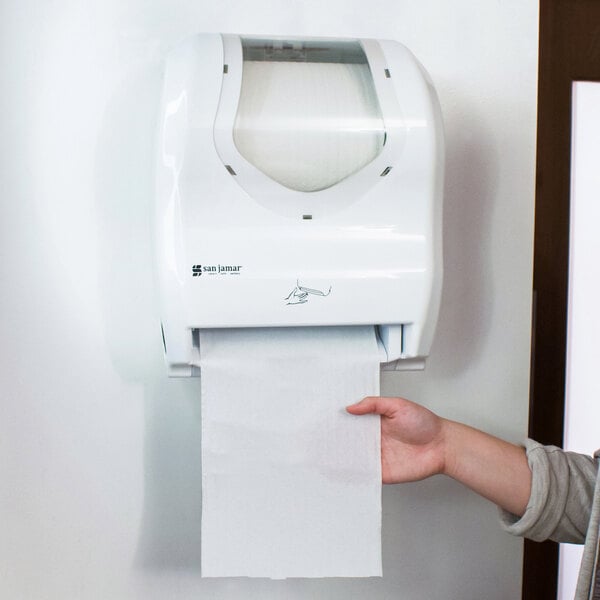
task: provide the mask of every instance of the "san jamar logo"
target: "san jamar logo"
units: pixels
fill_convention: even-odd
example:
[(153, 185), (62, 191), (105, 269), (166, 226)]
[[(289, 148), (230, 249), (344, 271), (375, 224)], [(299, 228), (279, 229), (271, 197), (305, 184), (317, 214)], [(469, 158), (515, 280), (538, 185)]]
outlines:
[(239, 265), (223, 265), (219, 264), (213, 265), (206, 265), (196, 264), (192, 266), (192, 277), (199, 277), (204, 274), (211, 275), (240, 275), (241, 271), (243, 267)]
[(325, 297), (331, 293), (331, 285), (326, 292), (319, 290), (306, 287), (300, 285), (299, 280), (297, 280), (295, 287), (285, 299), (287, 305), (294, 305), (307, 303), (311, 295)]

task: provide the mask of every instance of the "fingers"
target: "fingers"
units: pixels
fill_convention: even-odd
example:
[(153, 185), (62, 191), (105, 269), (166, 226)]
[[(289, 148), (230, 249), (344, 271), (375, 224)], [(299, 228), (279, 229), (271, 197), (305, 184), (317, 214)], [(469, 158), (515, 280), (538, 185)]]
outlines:
[(354, 415), (377, 414), (391, 418), (395, 415), (403, 399), (398, 398), (376, 397), (367, 397), (357, 403), (346, 407), (346, 411)]

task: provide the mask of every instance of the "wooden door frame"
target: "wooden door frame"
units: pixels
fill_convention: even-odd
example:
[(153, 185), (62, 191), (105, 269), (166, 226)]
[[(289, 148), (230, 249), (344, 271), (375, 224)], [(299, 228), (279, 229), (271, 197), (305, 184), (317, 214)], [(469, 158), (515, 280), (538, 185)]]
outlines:
[[(532, 355), (529, 436), (542, 443), (562, 446), (563, 440), (566, 362), (569, 239), (572, 82), (578, 80), (600, 81), (600, 0), (540, 0), (537, 145), (534, 254)], [(558, 544), (551, 542), (538, 543), (526, 541), (523, 568), (522, 600), (545, 600), (556, 598), (558, 577)]]

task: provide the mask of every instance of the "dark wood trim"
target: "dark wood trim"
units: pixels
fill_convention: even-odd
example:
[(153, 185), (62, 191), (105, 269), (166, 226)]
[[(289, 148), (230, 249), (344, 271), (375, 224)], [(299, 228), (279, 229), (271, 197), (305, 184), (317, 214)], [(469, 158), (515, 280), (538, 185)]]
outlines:
[[(538, 107), (536, 200), (533, 285), (534, 289), (534, 323), (532, 339), (532, 361), (529, 436), (543, 443), (561, 446), (563, 442), (569, 242), (571, 115), (571, 89), (573, 80), (600, 80), (600, 0), (540, 0)], [(523, 600), (548, 600), (556, 597), (558, 572), (558, 545), (552, 542), (540, 544), (526, 541), (524, 561)]]

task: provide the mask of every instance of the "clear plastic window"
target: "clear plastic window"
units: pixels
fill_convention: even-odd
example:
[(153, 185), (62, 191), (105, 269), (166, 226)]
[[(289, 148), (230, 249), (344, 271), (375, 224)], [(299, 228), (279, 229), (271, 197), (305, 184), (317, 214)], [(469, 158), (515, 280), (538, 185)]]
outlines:
[(240, 99), (233, 132), (236, 147), (249, 162), (272, 179), (293, 190), (312, 192), (330, 187), (369, 164), (382, 150), (385, 137), (384, 125), (370, 69), (362, 47), (358, 41), (324, 41), (274, 40), (243, 38), (242, 42), (244, 59)]

